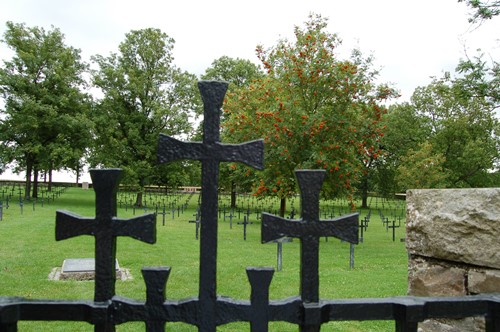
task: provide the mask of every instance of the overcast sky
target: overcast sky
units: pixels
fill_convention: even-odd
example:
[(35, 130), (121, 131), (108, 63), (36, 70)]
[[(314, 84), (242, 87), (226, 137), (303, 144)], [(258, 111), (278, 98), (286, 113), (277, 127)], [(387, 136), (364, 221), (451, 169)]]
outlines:
[[(393, 83), (403, 94), (399, 101), (408, 100), (415, 88), (429, 83), (431, 76), (441, 76), (444, 71), (453, 71), (460, 58), (464, 58), (466, 53), (473, 57), (479, 47), (497, 62), (500, 58), (500, 17), (486, 22), (478, 28), (472, 26), (467, 22), (469, 10), (466, 5), (455, 0), (303, 0), (254, 0), (250, 1), (208, 0), (181, 0), (177, 1), (151, 0), (134, 1), (123, 0), (1, 0), (0, 5), (0, 34), (3, 38), (7, 21), (50, 29), (52, 25), (60, 29), (65, 35), (67, 45), (80, 49), (84, 60), (89, 61), (90, 56), (96, 54), (107, 56), (112, 52), (117, 52), (119, 43), (123, 41), (128, 31), (151, 27), (160, 29), (176, 41), (173, 51), (175, 64), (182, 69), (197, 75), (203, 74), (214, 60), (224, 55), (235, 58), (248, 59), (256, 63), (255, 47), (260, 44), (266, 48), (275, 45), (279, 38), (293, 39), (293, 29), (295, 25), (303, 26), (310, 12), (320, 14), (329, 19), (328, 31), (339, 35), (343, 42), (340, 50), (347, 56), (354, 47), (359, 47), (365, 54), (374, 53), (376, 66), (381, 68), (381, 82)], [(0, 59), (9, 59), (12, 54), (4, 44), (0, 44)]]

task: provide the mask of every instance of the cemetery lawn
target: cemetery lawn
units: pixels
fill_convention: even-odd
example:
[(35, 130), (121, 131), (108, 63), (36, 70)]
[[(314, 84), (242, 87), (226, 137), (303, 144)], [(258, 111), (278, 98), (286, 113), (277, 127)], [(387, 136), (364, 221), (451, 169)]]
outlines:
[[(3, 208), (3, 218), (0, 222), (0, 235), (2, 239), (0, 249), (0, 296), (17, 296), (33, 299), (93, 299), (93, 281), (55, 281), (48, 278), (53, 268), (61, 267), (63, 260), (69, 258), (94, 258), (94, 237), (82, 236), (55, 242), (55, 210), (67, 210), (86, 217), (95, 217), (94, 191), (77, 188), (69, 188), (58, 198), (44, 205), (25, 202), (22, 213), (18, 203), (11, 202), (8, 209)], [(320, 298), (325, 299), (358, 298), (375, 298), (407, 295), (407, 255), (404, 242), (399, 241), (405, 237), (404, 219), (396, 230), (396, 237), (393, 243), (392, 230), (383, 226), (378, 209), (383, 207), (378, 200), (377, 209), (372, 199), (371, 218), (367, 229), (364, 233), (364, 241), (355, 247), (354, 269), (350, 268), (349, 255), (350, 245), (334, 238), (320, 240)], [(171, 266), (171, 272), (167, 285), (167, 298), (174, 300), (198, 296), (199, 241), (195, 239), (195, 224), (187, 222), (193, 220), (198, 200), (196, 195), (189, 202), (188, 209), (182, 213), (176, 211), (174, 217), (168, 210), (163, 224), (163, 215), (157, 216), (157, 243), (152, 245), (127, 238), (117, 238), (117, 258), (121, 267), (129, 270), (134, 279), (116, 282), (116, 295), (145, 301), (145, 287), (140, 270), (146, 266)], [(234, 218), (231, 229), (229, 219), (219, 218), (217, 294), (247, 301), (251, 295), (245, 267), (270, 266), (276, 269), (270, 288), (270, 300), (277, 300), (299, 295), (300, 244), (297, 239), (283, 245), (282, 271), (277, 271), (277, 244), (260, 244), (260, 222), (255, 213), (249, 216), (252, 223), (247, 226), (247, 240), (243, 240), (243, 225), (237, 224), (238, 220)], [(322, 325), (321, 331), (394, 331), (394, 321), (379, 321), (355, 322), (333, 322)], [(19, 322), (19, 331), (93, 331), (93, 327), (87, 323), (59, 322)], [(297, 325), (280, 322), (270, 322), (269, 331), (298, 331)], [(218, 331), (249, 331), (249, 323), (234, 323), (218, 327)], [(117, 331), (145, 331), (144, 323), (128, 323), (117, 326)], [(167, 331), (197, 331), (196, 327), (179, 323), (167, 323)], [(118, 210), (118, 217), (126, 218), (145, 213), (143, 209), (135, 211), (122, 205)], [(396, 205), (386, 201), (382, 213), (387, 216)], [(365, 217), (368, 211), (360, 210), (360, 219)]]

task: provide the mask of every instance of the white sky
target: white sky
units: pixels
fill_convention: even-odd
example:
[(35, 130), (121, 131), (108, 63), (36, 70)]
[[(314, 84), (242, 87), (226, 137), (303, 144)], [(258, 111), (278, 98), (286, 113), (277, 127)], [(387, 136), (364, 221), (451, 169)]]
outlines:
[[(254, 0), (250, 1), (208, 0), (181, 0), (177, 1), (151, 0), (134, 1), (123, 0), (1, 0), (0, 5), (0, 34), (3, 38), (7, 21), (50, 29), (52, 25), (60, 29), (65, 35), (67, 45), (81, 49), (83, 60), (88, 61), (91, 55), (98, 54), (105, 56), (118, 51), (118, 46), (130, 30), (152, 27), (160, 29), (176, 41), (173, 51), (176, 66), (199, 76), (211, 65), (212, 61), (224, 55), (235, 58), (248, 59), (256, 63), (255, 47), (260, 43), (266, 48), (275, 45), (279, 38), (293, 39), (293, 28), (297, 25), (302, 26), (311, 12), (320, 14), (329, 19), (328, 31), (338, 34), (344, 42), (340, 49), (347, 56), (354, 47), (358, 47), (367, 55), (373, 52), (376, 66), (382, 69), (380, 81), (391, 83), (402, 92), (399, 102), (408, 100), (415, 88), (429, 84), (431, 76), (440, 77), (445, 70), (453, 72), (460, 58), (465, 58), (465, 50), (472, 57), (479, 47), (494, 60), (500, 60), (500, 17), (486, 22), (476, 29), (467, 22), (469, 10), (466, 5), (455, 0), (302, 0)], [(12, 53), (4, 44), (0, 44), (0, 60), (9, 59)]]

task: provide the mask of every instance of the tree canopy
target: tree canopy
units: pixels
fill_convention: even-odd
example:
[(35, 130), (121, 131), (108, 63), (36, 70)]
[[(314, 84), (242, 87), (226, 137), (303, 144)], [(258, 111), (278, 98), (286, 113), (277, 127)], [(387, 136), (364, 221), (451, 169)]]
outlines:
[(260, 69), (260, 68), (249, 60), (238, 58), (234, 59), (227, 56), (222, 56), (212, 62), (211, 66), (205, 70), (205, 74), (200, 77), (204, 80), (217, 80), (229, 82), (228, 90), (230, 91), (235, 87), (239, 88), (247, 86), (257, 79), (262, 78), (264, 73)]
[[(498, 185), (493, 174), (500, 167), (500, 123), (495, 111), (499, 105), (490, 85), (482, 83), (483, 75), (459, 75), (454, 79), (447, 73), (443, 78), (435, 79), (427, 86), (417, 88), (411, 98), (411, 102), (393, 106), (385, 119), (389, 128), (382, 142), (387, 157), (387, 161), (396, 171), (398, 190), (405, 190), (411, 188), (426, 188), (445, 187), (449, 188), (466, 187), (484, 187)], [(461, 73), (460, 65), (456, 72)]]
[[(224, 187), (253, 193), (257, 196), (276, 195), (283, 200), (296, 192), (294, 170), (301, 168), (319, 168), (328, 171), (322, 194), (330, 196), (342, 195), (352, 199), (354, 194), (360, 194), (366, 200), (369, 190), (389, 194), (410, 188), (498, 186), (500, 177), (499, 135), (500, 69), (497, 61), (485, 59), (483, 54), (460, 60), (453, 76), (448, 73), (415, 90), (410, 101), (392, 104), (388, 111), (384, 105), (398, 93), (390, 86), (378, 83), (379, 73), (374, 67), (373, 57), (364, 55), (358, 50), (353, 50), (350, 57), (340, 57), (341, 39), (327, 30), (328, 20), (312, 13), (303, 26), (295, 26), (293, 40), (281, 39), (272, 47), (256, 46), (258, 65), (248, 60), (223, 56), (214, 60), (200, 79), (229, 81), (221, 122), (224, 141), (238, 142), (259, 138), (265, 139), (265, 171), (257, 172), (233, 163), (221, 169)], [(193, 130), (193, 117), (202, 110), (195, 75), (182, 71), (173, 64), (174, 39), (158, 29), (130, 30), (116, 53), (92, 56), (93, 70), (80, 59), (80, 50), (65, 45), (63, 34), (54, 27), (50, 30), (8, 22), (3, 42), (14, 51), (14, 56), (0, 68), (0, 92), (5, 105), (0, 118), (1, 165), (12, 165), (27, 172), (28, 193), (32, 174), (36, 180), (39, 173), (59, 169), (79, 170), (86, 161), (92, 166), (124, 168), (125, 183), (141, 191), (146, 184), (175, 185), (200, 182), (194, 161), (157, 166), (156, 147), (159, 133), (200, 141), (202, 132)], [(500, 13), (498, 1), (461, 0), (475, 11), (470, 22), (493, 18)], [(91, 86), (101, 91), (94, 100), (86, 92), (85, 73), (91, 73)]]
[[(127, 34), (124, 41), (119, 46), (120, 54), (112, 54), (108, 57), (97, 55), (92, 59), (100, 68), (93, 72), (93, 83), (102, 90), (104, 97), (97, 103), (94, 113), (96, 124), (96, 141), (92, 162), (95, 166), (99, 164), (107, 167), (122, 167), (126, 175), (125, 182), (140, 188), (149, 183), (154, 175), (161, 171), (157, 165), (156, 148), (159, 134), (180, 135), (189, 133), (191, 129), (190, 118), (198, 108), (199, 98), (195, 93), (196, 76), (181, 71), (172, 64), (174, 40), (158, 29), (134, 30)], [(137, 204), (141, 201), (139, 196)]]
[(485, 20), (490, 19), (500, 14), (500, 1), (496, 0), (488, 0), (484, 1), (480, 0), (458, 0), (458, 2), (465, 2), (473, 11), (469, 18), (469, 23), (480, 23)]
[[(16, 53), (10, 61), (4, 61), (4, 65), (0, 70), (0, 91), (5, 101), (5, 107), (0, 125), (0, 140), (2, 144), (2, 157), (6, 163), (15, 162), (19, 168), (26, 170), (26, 196), (30, 195), (32, 173), (36, 182), (40, 171), (49, 171), (65, 167), (76, 170), (90, 141), (90, 132), (92, 125), (88, 119), (89, 97), (81, 91), (84, 83), (82, 76), (87, 67), (80, 59), (80, 51), (64, 44), (64, 35), (57, 28), (47, 31), (39, 27), (30, 28), (22, 24), (8, 22), (3, 41)], [(37, 188), (35, 184), (32, 196), (37, 197)]]
[[(227, 136), (233, 140), (238, 141), (262, 137), (265, 141), (265, 171), (251, 176), (256, 176), (256, 185), (253, 192), (257, 195), (276, 195), (284, 199), (295, 191), (294, 169), (317, 168), (326, 169), (329, 174), (325, 184), (327, 189), (334, 194), (342, 193), (352, 195), (353, 183), (361, 176), (364, 162), (370, 158), (377, 158), (380, 153), (378, 143), (383, 131), (380, 121), (386, 109), (379, 103), (395, 95), (395, 91), (387, 86), (373, 83), (378, 73), (373, 69), (370, 57), (366, 59), (356, 50), (350, 60), (340, 60), (335, 51), (340, 44), (339, 37), (326, 31), (327, 20), (318, 15), (311, 15), (304, 28), (295, 27), (295, 41), (280, 40), (277, 45), (267, 50), (259, 46), (256, 51), (267, 75), (248, 86), (228, 94), (224, 107), (226, 120), (224, 126)], [(245, 170), (245, 177), (252, 174), (250, 170)]]

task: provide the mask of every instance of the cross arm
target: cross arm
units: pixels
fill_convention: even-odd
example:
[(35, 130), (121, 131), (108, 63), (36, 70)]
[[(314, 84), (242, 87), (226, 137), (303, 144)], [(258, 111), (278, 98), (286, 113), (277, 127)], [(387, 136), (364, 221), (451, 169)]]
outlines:
[(253, 168), (261, 170), (264, 169), (264, 141), (261, 139), (238, 144), (220, 144), (219, 155), (220, 160), (225, 161), (229, 161), (240, 162), (244, 163)]
[(56, 211), (56, 241), (58, 241), (70, 238), (81, 235), (90, 235), (94, 234), (95, 220), (92, 218), (88, 218), (82, 217), (74, 213), (67, 211), (62, 210), (60, 211)]
[(359, 224), (359, 213), (352, 213), (330, 220), (321, 221), (330, 223), (336, 226), (331, 230), (333, 231), (331, 234), (326, 236), (332, 236), (347, 242), (354, 244), (358, 244), (359, 240), (358, 236)]
[(120, 227), (114, 227), (115, 231), (115, 236), (127, 236), (132, 238), (143, 242), (152, 244), (156, 242), (156, 215), (153, 213), (143, 215), (124, 220), (116, 218), (113, 218), (113, 222)]
[(239, 144), (225, 144), (218, 142), (208, 144), (204, 144), (200, 142), (184, 142), (176, 139), (164, 134), (160, 134), (158, 146), (158, 159), (159, 163), (164, 163), (176, 160), (184, 159), (201, 160), (210, 160), (227, 161), (242, 162), (257, 169), (263, 169), (264, 144), (263, 140), (256, 140)]
[(262, 214), (261, 237), (261, 242), (266, 243), (285, 237), (292, 236), (288, 234), (288, 227), (284, 225), (290, 223), (287, 219), (264, 212)]
[(176, 139), (165, 134), (160, 134), (157, 149), (158, 163), (164, 163), (176, 160), (185, 159), (189, 159), (196, 160), (200, 159), (203, 153), (202, 146), (201, 142), (184, 142)]
[(323, 220), (315, 222), (309, 222), (305, 220), (291, 220), (272, 215), (264, 212), (262, 215), (261, 240), (263, 244), (284, 237), (290, 237), (301, 238), (307, 236), (313, 236), (317, 237), (328, 236), (335, 237), (354, 244), (358, 244), (358, 225), (359, 213), (354, 213), (330, 220)]

